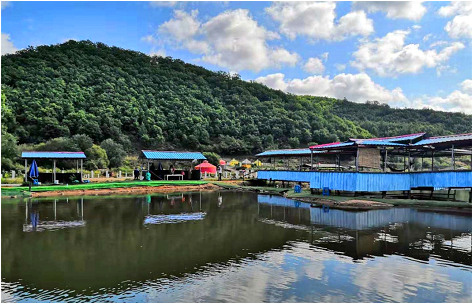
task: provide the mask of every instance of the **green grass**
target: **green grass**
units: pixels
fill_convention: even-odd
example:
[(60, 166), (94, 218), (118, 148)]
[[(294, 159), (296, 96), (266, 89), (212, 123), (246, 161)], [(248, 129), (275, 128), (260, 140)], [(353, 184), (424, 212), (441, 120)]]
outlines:
[[(167, 185), (185, 186), (190, 185), (199, 185), (206, 184), (206, 181), (126, 181), (122, 182), (94, 183), (81, 184), (63, 185), (33, 186), (30, 191), (32, 192), (61, 191), (70, 190), (84, 190), (107, 189), (128, 187), (151, 186), (155, 187)], [(30, 187), (24, 186), (20, 187), (1, 188), (1, 192), (2, 196), (20, 195), (24, 193), (28, 194), (29, 188)]]

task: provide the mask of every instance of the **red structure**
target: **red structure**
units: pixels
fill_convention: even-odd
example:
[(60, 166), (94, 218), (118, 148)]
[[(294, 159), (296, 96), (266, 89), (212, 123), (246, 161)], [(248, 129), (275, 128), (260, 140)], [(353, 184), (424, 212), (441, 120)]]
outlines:
[(220, 159), (219, 164), (223, 166), (226, 165), (226, 161), (222, 159)]
[(200, 170), (200, 171), (203, 175), (205, 173), (216, 174), (216, 166), (215, 166), (211, 164), (206, 160), (203, 161), (203, 162), (195, 167), (195, 169)]

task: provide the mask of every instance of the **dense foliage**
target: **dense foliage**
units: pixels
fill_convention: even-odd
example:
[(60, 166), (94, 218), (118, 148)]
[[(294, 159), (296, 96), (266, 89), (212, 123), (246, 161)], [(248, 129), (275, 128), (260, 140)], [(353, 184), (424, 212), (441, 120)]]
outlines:
[[(19, 144), (39, 144), (54, 138), (69, 138), (81, 134), (74, 142), (77, 148), (96, 154), (98, 160), (103, 150), (119, 149), (118, 153), (102, 161), (116, 167), (125, 157), (121, 149), (129, 153), (144, 149), (179, 149), (214, 152), (227, 155), (256, 153), (266, 149), (307, 146), (309, 142), (323, 143), (357, 137), (395, 135), (412, 132), (426, 131), (436, 135), (472, 130), (472, 116), (456, 113), (446, 113), (429, 110), (400, 110), (373, 103), (360, 104), (323, 97), (297, 96), (274, 90), (258, 83), (242, 81), (239, 76), (221, 72), (213, 72), (177, 59), (157, 57), (88, 41), (69, 41), (60, 45), (31, 47), (11, 55), (2, 56), (2, 92), (6, 97), (5, 105), (2, 97), (2, 125), (11, 135), (10, 140), (18, 140)], [(11, 111), (3, 116), (4, 109)]]

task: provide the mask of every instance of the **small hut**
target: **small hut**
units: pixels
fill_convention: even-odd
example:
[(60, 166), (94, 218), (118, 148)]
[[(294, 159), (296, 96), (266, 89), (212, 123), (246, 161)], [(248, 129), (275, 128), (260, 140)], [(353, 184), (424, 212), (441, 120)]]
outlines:
[(200, 164), (195, 167), (195, 169), (200, 170), (200, 171), (202, 174), (207, 173), (212, 174), (216, 174), (216, 166), (215, 166), (211, 164), (206, 160)]
[(229, 163), (230, 166), (234, 166), (233, 167), (238, 165), (239, 163), (237, 160), (233, 158)]
[(251, 163), (248, 159), (244, 159), (246, 160), (242, 161), (242, 167), (247, 168), (247, 169), (251, 168)]
[(259, 160), (255, 160), (257, 161), (254, 161), (253, 165), (259, 167), (263, 166), (262, 165), (262, 162)]
[(221, 166), (225, 166), (226, 165), (226, 161), (222, 159), (220, 159), (219, 163)]

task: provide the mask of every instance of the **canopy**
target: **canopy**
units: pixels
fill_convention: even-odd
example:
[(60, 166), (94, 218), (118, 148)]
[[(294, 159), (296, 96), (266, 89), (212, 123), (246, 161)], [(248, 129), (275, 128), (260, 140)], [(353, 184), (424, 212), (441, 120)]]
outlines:
[(196, 166), (195, 169), (200, 170), (201, 173), (205, 173), (216, 174), (216, 166), (215, 166), (211, 164), (206, 160), (204, 162)]
[(220, 159), (219, 164), (222, 165), (226, 165), (226, 161), (222, 159)]
[(246, 160), (242, 161), (242, 164), (251, 164), (251, 163), (248, 159), (244, 159)]

